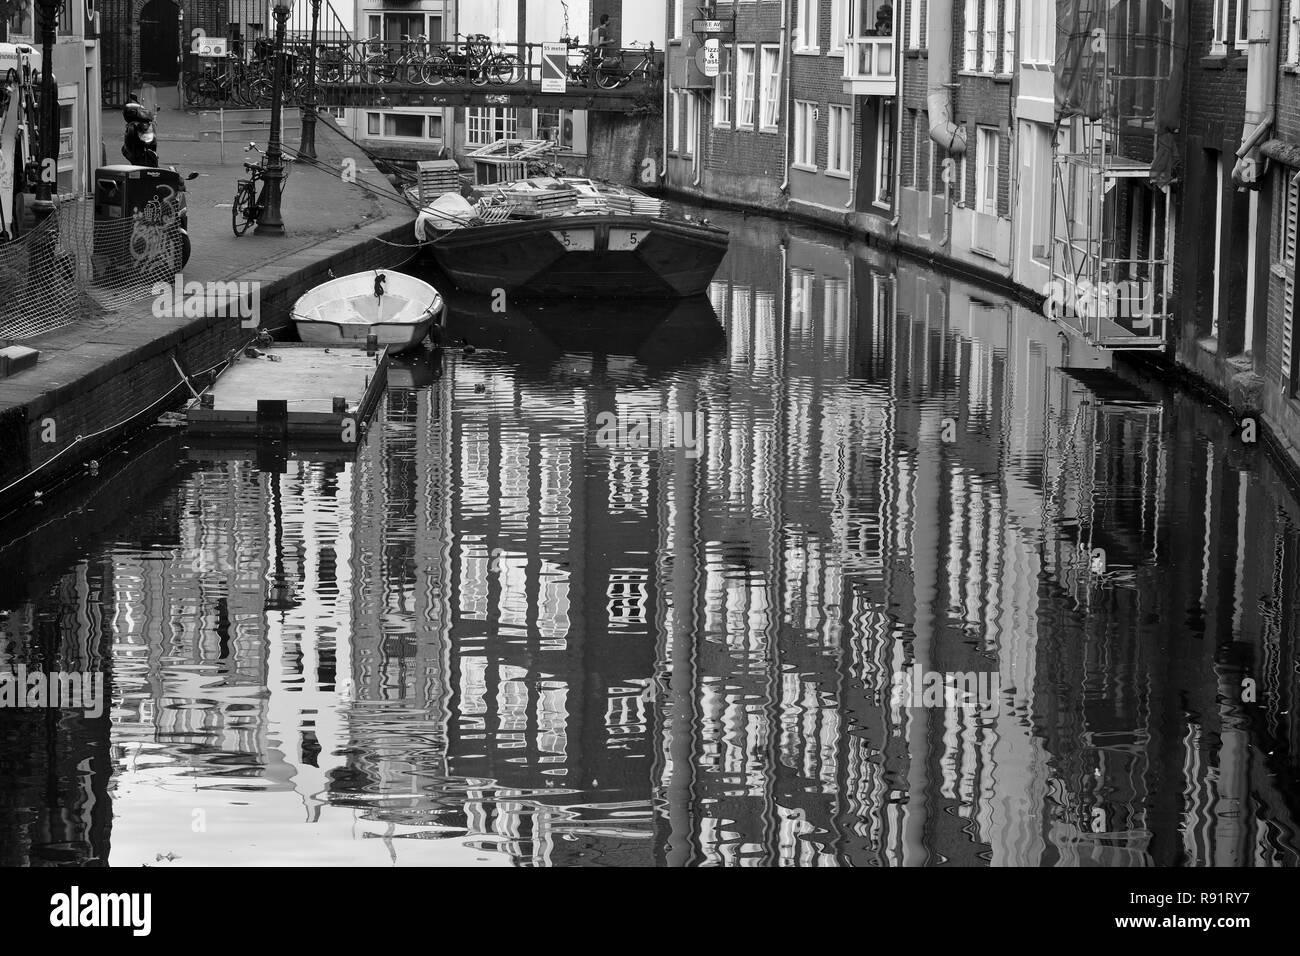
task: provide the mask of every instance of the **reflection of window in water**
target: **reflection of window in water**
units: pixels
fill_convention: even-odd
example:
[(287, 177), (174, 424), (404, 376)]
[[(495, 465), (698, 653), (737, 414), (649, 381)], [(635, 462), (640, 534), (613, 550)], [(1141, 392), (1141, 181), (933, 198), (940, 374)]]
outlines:
[(893, 36), (894, 11), (892, 3), (887, 0), (859, 0), (859, 36)]

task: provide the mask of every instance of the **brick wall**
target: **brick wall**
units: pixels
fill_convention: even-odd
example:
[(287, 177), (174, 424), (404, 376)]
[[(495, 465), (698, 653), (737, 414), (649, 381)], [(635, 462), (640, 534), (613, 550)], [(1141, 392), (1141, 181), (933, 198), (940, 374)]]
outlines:
[[(1237, 192), (1225, 172), (1223, 189), (1217, 198), (1222, 205), (1223, 241), (1217, 251), (1213, 243), (1216, 225), (1215, 186), (1218, 178), (1214, 160), (1225, 162), (1230, 173), (1234, 153), (1241, 142), (1247, 73), (1245, 51), (1235, 51), (1229, 37), (1226, 55), (1213, 55), (1212, 42), (1214, 28), (1212, 3), (1191, 3), (1188, 60), (1183, 113), (1182, 166), (1174, 198), (1178, 223), (1173, 268), (1174, 326), (1180, 358), (1198, 365), (1197, 341), (1210, 334), (1214, 312), (1214, 277), (1216, 258), (1219, 268), (1219, 345), (1216, 363), (1241, 350), (1244, 325), (1246, 253), (1249, 232), (1245, 218), (1250, 196)], [(1235, 23), (1235, 4), (1246, 0), (1230, 0), (1234, 5), (1231, 21)]]
[[(671, 137), (666, 185), (676, 190), (729, 201), (744, 202), (771, 209), (783, 208), (785, 200), (778, 188), (785, 177), (785, 140), (788, 118), (783, 89), (779, 94), (781, 105), (776, 133), (759, 130), (760, 105), (756, 96), (754, 129), (735, 129), (734, 121), (739, 103), (740, 82), (735, 69), (737, 62), (735, 47), (742, 44), (754, 44), (756, 61), (755, 82), (757, 90), (762, 83), (760, 46), (764, 44), (779, 45), (781, 38), (781, 3), (777, 0), (757, 0), (750, 3), (718, 3), (717, 17), (736, 17), (736, 39), (730, 42), (733, 79), (732, 128), (722, 128), (715, 125), (713, 95), (696, 95), (702, 132), (701, 189), (693, 187), (694, 165), (685, 155), (671, 153)], [(670, 44), (669, 60), (684, 57), (687, 43)], [(668, 122), (681, 122), (672, 111), (671, 96)], [(688, 2), (686, 6), (688, 32), (691, 7)], [(670, 78), (675, 72), (670, 63), (668, 71)], [(674, 4), (668, 2), (669, 18)]]

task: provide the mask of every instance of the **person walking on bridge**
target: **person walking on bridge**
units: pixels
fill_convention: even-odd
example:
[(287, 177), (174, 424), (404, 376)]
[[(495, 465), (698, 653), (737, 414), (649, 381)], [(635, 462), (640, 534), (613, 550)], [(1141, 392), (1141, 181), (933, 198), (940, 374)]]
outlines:
[(596, 27), (592, 30), (590, 38), (591, 53), (594, 63), (599, 63), (604, 57), (606, 50), (613, 42), (609, 35), (609, 22), (610, 18), (608, 14), (602, 14)]

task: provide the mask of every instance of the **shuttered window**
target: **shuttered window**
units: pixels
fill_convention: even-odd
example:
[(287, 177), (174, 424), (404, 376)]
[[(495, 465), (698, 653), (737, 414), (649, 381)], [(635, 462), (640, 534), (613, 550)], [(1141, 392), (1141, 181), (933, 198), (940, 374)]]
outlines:
[(1285, 270), (1282, 327), (1282, 368), (1287, 369), (1289, 374), (1287, 387), (1289, 396), (1295, 397), (1300, 386), (1300, 370), (1294, 345), (1296, 316), (1295, 297), (1298, 235), (1300, 212), (1300, 179), (1288, 169), (1282, 169), (1281, 174), (1286, 185), (1279, 235), (1281, 253), (1280, 261)]

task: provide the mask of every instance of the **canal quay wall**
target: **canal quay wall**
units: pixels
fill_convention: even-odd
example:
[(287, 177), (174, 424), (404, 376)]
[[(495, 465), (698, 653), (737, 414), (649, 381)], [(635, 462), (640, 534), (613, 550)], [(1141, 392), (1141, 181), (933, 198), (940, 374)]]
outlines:
[[(36, 365), (0, 380), (0, 511), (21, 503), (62, 475), (82, 470), (115, 443), (152, 424), (162, 412), (191, 396), (180, 369), (198, 385), (236, 349), (246, 345), (257, 332), (242, 317), (168, 317), (151, 296), (20, 343), (41, 352)], [(224, 164), (214, 143), (164, 141), (164, 160), (201, 173), (189, 188), (190, 231), (194, 250), (182, 281), (256, 283), (259, 306), (255, 324), (270, 330), (288, 325), (290, 305), (306, 290), (333, 275), (400, 265), (416, 253), (410, 209), (377, 195), (383, 182), (373, 168), (360, 167), (361, 178), (376, 183), (375, 192), (346, 183), (329, 169), (295, 168), (287, 184), (283, 209), (288, 236), (232, 235), (229, 201), (244, 153), (227, 144)]]

